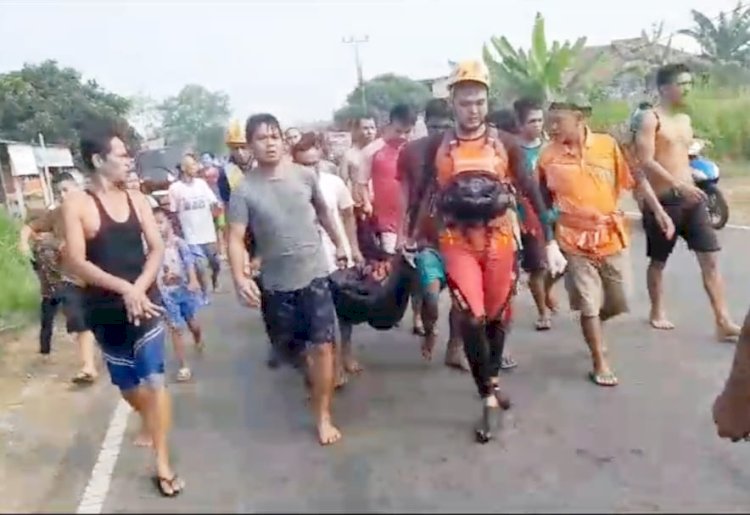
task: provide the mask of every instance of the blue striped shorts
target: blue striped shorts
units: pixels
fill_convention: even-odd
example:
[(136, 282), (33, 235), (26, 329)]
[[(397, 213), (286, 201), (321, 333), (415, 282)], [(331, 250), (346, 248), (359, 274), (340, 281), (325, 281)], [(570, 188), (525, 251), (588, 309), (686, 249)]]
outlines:
[(93, 325), (92, 330), (99, 344), (113, 384), (123, 391), (131, 390), (141, 385), (155, 387), (159, 387), (165, 385), (165, 346), (166, 332), (163, 320), (143, 321), (142, 326), (135, 326), (130, 323)]

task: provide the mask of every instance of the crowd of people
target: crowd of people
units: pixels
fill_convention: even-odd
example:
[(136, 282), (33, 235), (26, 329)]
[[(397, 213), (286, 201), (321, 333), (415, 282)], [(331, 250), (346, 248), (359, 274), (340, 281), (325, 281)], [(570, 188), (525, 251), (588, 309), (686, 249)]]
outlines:
[(618, 201), (626, 191), (633, 191), (643, 206), (648, 258), (647, 284), (651, 301), (650, 322), (654, 330), (674, 330), (663, 302), (662, 272), (679, 236), (696, 255), (714, 315), (718, 340), (740, 340), (732, 372), (713, 409), (720, 435), (738, 439), (750, 435), (750, 318), (742, 331), (731, 319), (717, 265), (718, 241), (709, 221), (703, 192), (692, 184), (687, 149), (693, 138), (690, 118), (680, 110), (693, 81), (685, 65), (667, 65), (657, 72), (658, 104), (642, 104), (632, 118), (632, 139), (626, 143), (589, 129), (590, 104), (575, 96), (553, 99), (548, 105), (531, 98), (519, 98), (510, 109), (489, 112), (489, 73), (480, 61), (459, 62), (450, 82), (450, 99), (432, 99), (423, 110), (428, 136), (410, 139), (417, 115), (407, 104), (392, 107), (387, 125), (378, 128), (374, 117), (363, 115), (352, 121), (352, 145), (335, 164), (328, 159), (320, 135), (282, 126), (272, 114), (250, 115), (244, 127), (234, 123), (227, 133), (229, 164), (220, 167), (212, 156), (183, 155), (178, 175), (162, 204), (140, 191), (132, 160), (115, 125), (95, 122), (81, 133), (81, 154), (92, 180), (85, 189), (66, 173), (55, 181), (63, 204), (23, 227), (20, 248), (33, 259), (42, 285), (40, 351), (49, 354), (52, 323), (57, 306), (62, 305), (81, 352), (81, 369), (72, 380), (90, 385), (97, 377), (94, 341), (98, 342), (112, 381), (143, 420), (137, 444), (153, 447), (156, 457), (155, 485), (164, 496), (176, 496), (185, 486), (172, 467), (166, 440), (171, 422), (165, 375), (165, 340), (169, 333), (178, 365), (177, 381), (192, 379), (184, 342), (186, 329), (198, 350), (205, 344), (197, 314), (221, 288), (219, 277), (225, 253), (236, 294), (241, 304), (261, 310), (269, 343), (269, 366), (290, 362), (304, 373), (319, 443), (329, 446), (343, 437), (331, 414), (335, 388), (363, 369), (352, 349), (353, 324), (341, 317), (328, 278), (339, 270), (388, 264), (409, 254), (414, 269), (410, 281), (412, 331), (421, 338), (421, 354), (430, 361), (436, 346), (441, 291), (448, 290), (451, 300), (444, 364), (471, 373), (481, 402), (474, 436), (482, 444), (493, 438), (499, 415), (513, 404), (500, 385), (500, 370), (518, 366), (506, 349), (519, 282), (524, 271), (537, 310), (536, 331), (553, 330), (552, 315), (560, 308), (552, 287), (562, 278), (572, 309), (580, 313), (581, 335), (591, 354), (590, 382), (612, 388), (619, 382), (607, 353), (603, 323), (629, 310), (630, 238)]

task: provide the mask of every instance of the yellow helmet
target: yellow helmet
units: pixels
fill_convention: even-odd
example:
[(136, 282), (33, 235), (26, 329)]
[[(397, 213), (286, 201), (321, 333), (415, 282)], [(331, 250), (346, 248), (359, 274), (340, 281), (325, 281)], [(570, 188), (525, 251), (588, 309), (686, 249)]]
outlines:
[(239, 145), (245, 145), (246, 141), (243, 127), (237, 120), (233, 120), (230, 124), (227, 132), (225, 141), (228, 146)]
[(490, 82), (489, 71), (483, 62), (479, 60), (467, 60), (457, 64), (448, 82), (448, 87), (451, 88), (460, 83), (467, 82), (476, 82), (481, 84), (488, 88), (490, 87)]

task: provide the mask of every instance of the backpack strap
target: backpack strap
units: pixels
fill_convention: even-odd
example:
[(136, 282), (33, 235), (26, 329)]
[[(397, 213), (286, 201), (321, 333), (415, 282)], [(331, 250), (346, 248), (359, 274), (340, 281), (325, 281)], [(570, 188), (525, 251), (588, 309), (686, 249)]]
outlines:
[(419, 201), (409, 206), (408, 213), (408, 235), (413, 233), (417, 222), (417, 218), (421, 210), (423, 204), (428, 201), (436, 182), (437, 175), (436, 160), (439, 152), (444, 151), (443, 145), (449, 145), (450, 141), (446, 142), (445, 133), (439, 138), (435, 137), (431, 138), (428, 136), (426, 148), (424, 150), (423, 160), (419, 176), (419, 182), (415, 191), (416, 197)]

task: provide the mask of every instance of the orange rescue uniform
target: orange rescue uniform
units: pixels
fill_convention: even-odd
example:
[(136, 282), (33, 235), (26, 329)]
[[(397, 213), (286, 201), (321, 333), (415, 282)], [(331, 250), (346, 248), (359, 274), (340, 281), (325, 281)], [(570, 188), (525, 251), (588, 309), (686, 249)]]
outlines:
[[(454, 298), (462, 309), (470, 311), (475, 318), (493, 320), (510, 318), (510, 300), (516, 273), (515, 260), (516, 242), (512, 217), (506, 214), (493, 220), (485, 227), (473, 227), (469, 228), (442, 226), (438, 238), (440, 251), (444, 260), (448, 281)], [(472, 140), (454, 140), (439, 149), (435, 160), (438, 187), (441, 191), (460, 173), (468, 171), (490, 171), (496, 174), (499, 181), (508, 182), (508, 156), (504, 147), (494, 134), (488, 134)]]

